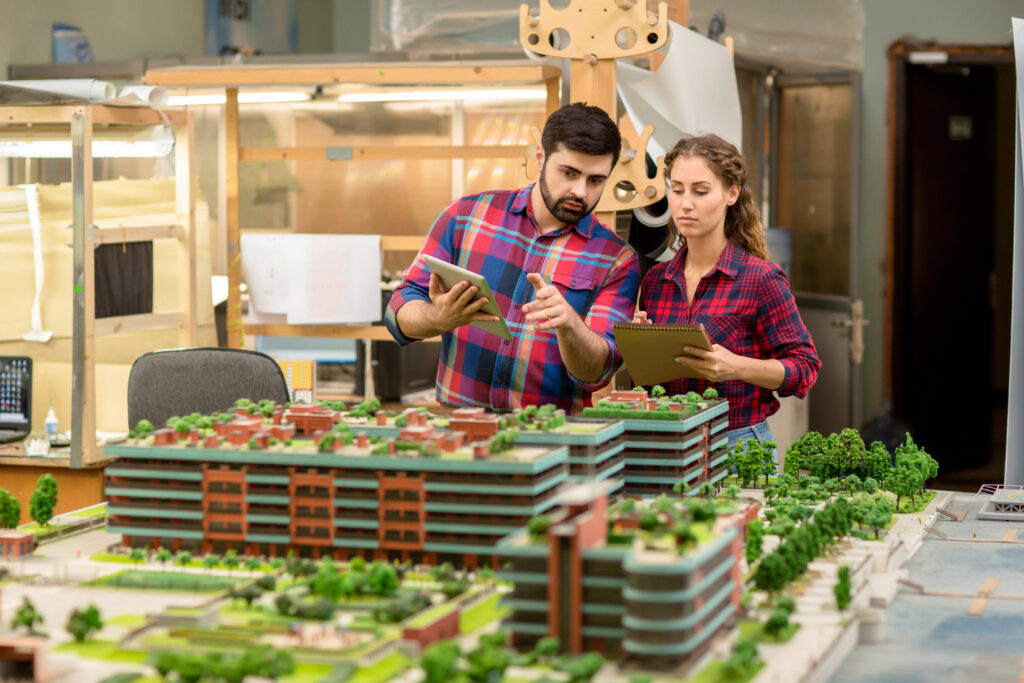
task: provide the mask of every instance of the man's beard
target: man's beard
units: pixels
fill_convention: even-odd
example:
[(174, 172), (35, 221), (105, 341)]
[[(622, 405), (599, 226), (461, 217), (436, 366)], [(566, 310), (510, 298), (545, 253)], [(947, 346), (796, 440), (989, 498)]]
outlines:
[[(572, 196), (565, 196), (555, 200), (546, 181), (546, 161), (542, 168), (538, 182), (543, 200), (547, 209), (555, 218), (564, 223), (571, 224), (577, 224), (593, 211), (594, 206), (588, 206), (584, 200), (580, 200)], [(581, 205), (580, 210), (573, 210), (564, 205), (568, 202), (573, 202)]]

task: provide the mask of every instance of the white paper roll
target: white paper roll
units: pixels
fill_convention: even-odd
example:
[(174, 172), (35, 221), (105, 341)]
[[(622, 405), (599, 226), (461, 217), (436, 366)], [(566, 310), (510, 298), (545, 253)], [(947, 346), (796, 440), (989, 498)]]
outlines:
[(142, 102), (155, 107), (160, 107), (167, 104), (168, 94), (166, 88), (159, 86), (135, 85), (129, 85), (122, 88), (118, 94), (118, 97), (135, 96), (139, 98)]
[(48, 92), (83, 100), (100, 101), (115, 98), (116, 88), (112, 83), (95, 79), (41, 79), (39, 80), (26, 80), (0, 81), (1, 84), (12, 86)]

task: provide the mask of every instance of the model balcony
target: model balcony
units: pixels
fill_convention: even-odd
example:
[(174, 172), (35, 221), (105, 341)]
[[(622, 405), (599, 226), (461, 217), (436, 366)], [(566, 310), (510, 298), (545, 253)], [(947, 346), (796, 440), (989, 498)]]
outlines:
[(193, 485), (188, 486), (172, 484), (159, 485), (151, 484), (139, 484), (133, 483), (129, 485), (114, 485), (108, 484), (105, 490), (106, 494), (112, 497), (137, 498), (156, 500), (162, 499), (179, 501), (184, 500), (202, 500), (203, 492), (199, 486)]

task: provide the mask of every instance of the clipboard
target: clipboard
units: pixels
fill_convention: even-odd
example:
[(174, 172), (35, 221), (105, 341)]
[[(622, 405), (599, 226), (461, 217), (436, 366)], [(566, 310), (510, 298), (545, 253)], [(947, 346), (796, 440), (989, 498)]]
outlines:
[(485, 297), (489, 300), (479, 311), (497, 316), (499, 320), (494, 322), (484, 321), (475, 321), (470, 324), (486, 332), (498, 336), (507, 341), (511, 341), (511, 336), (503, 316), (497, 305), (492, 292), (485, 278), (481, 275), (423, 253), (424, 260), (428, 269), (437, 275), (445, 288), (450, 289), (459, 282), (466, 281), (478, 287), (478, 298)]
[(627, 369), (635, 384), (642, 386), (649, 386), (677, 379), (700, 377), (694, 370), (674, 360), (677, 356), (688, 355), (682, 350), (687, 346), (711, 351), (713, 345), (702, 324), (667, 324), (613, 323), (613, 334)]

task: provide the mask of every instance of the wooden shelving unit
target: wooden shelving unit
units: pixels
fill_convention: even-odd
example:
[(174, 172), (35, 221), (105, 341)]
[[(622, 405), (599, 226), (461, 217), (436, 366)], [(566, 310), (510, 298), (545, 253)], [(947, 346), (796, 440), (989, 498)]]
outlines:
[[(66, 105), (0, 106), (0, 126), (14, 129), (36, 125), (59, 126), (72, 142), (71, 172), (72, 188), (73, 277), (72, 310), (73, 315), (70, 468), (76, 469), (99, 460), (101, 454), (96, 439), (96, 337), (117, 332), (177, 328), (180, 346), (193, 346), (198, 336), (196, 311), (195, 186), (192, 118), (188, 112), (160, 111), (144, 107), (120, 107), (91, 104)], [(93, 130), (96, 125), (148, 126), (169, 123), (174, 126), (176, 187), (176, 223), (167, 225), (122, 226), (95, 224), (93, 218), (93, 165), (92, 148)], [(156, 239), (174, 239), (178, 244), (179, 266), (182, 276), (179, 280), (179, 306), (177, 311), (95, 319), (94, 249), (100, 244), (150, 241)]]
[[(339, 337), (369, 340), (391, 340), (384, 327), (261, 325), (243, 325), (239, 287), (241, 282), (239, 188), (239, 163), (247, 161), (335, 161), (425, 159), (526, 158), (526, 147), (522, 145), (430, 146), (276, 147), (240, 147), (238, 88), (253, 87), (354, 84), (385, 85), (446, 85), (511, 83), (522, 84), (544, 83), (546, 87), (546, 110), (549, 114), (559, 106), (561, 70), (554, 66), (526, 61), (495, 61), (491, 62), (401, 62), (349, 64), (185, 66), (148, 70), (145, 77), (146, 84), (180, 88), (223, 88), (225, 93), (224, 138), (226, 214), (223, 218), (226, 230), (228, 274), (228, 346), (241, 347), (244, 332), (261, 335)], [(422, 235), (382, 236), (382, 251), (416, 252), (422, 242)]]

